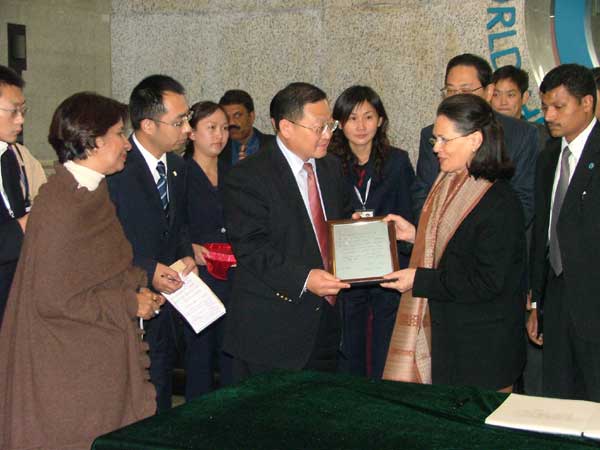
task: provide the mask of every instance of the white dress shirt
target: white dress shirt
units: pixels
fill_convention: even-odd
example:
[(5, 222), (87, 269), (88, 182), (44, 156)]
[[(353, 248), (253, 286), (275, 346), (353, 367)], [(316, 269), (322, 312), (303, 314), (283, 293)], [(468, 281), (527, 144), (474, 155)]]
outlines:
[[(561, 144), (561, 150), (555, 170), (552, 192), (550, 209), (551, 213), (554, 203), (554, 199), (560, 176), (562, 153), (565, 147), (569, 146), (570, 154), (568, 160), (570, 177), (569, 178), (569, 184), (572, 179), (574, 173), (586, 143), (593, 128), (597, 122), (595, 116), (588, 126), (574, 139), (569, 143), (567, 142), (565, 137), (562, 137)], [(552, 221), (551, 219), (550, 222), (548, 232), (548, 239), (550, 239), (550, 229)]]
[[(168, 172), (167, 158), (166, 153), (164, 154), (158, 159), (141, 144), (137, 139), (135, 133), (131, 136), (133, 136), (133, 140), (143, 156), (156, 184), (160, 177), (160, 175), (157, 170), (157, 165), (159, 161), (162, 161), (165, 167), (165, 177)], [(167, 198), (169, 198), (169, 188), (167, 182)]]
[(327, 220), (326, 212), (324, 206), (317, 174), (315, 159), (311, 158), (307, 161), (302, 160), (299, 156), (294, 153), (285, 146), (277, 135), (276, 141), (291, 169), (293, 173), (300, 193), (304, 202), (306, 210), (316, 236), (317, 236), (312, 217), (309, 200), (308, 185), (308, 175), (304, 168), (305, 161), (309, 163), (313, 166), (313, 170), (319, 191), (319, 196), (325, 220)]

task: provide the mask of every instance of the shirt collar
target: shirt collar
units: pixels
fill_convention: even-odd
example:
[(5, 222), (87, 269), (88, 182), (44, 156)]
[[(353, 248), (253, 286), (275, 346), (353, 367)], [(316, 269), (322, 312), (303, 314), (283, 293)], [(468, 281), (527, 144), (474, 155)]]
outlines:
[(136, 136), (134, 131), (132, 135), (133, 140), (151, 170), (156, 170), (157, 164), (160, 161), (164, 162), (165, 168), (167, 168), (167, 160), (166, 153), (161, 156), (161, 158), (157, 158), (140, 143)]
[(2, 156), (7, 149), (9, 144), (7, 143), (8, 142), (0, 141), (0, 156)]
[(313, 167), (313, 171), (315, 168), (315, 162), (314, 158), (311, 158), (307, 161), (302, 160), (300, 157), (284, 145), (278, 135), (276, 138), (277, 143), (294, 174), (298, 174), (303, 172), (305, 162), (309, 162)]
[(568, 145), (569, 149), (571, 153), (578, 161), (581, 156), (584, 147), (593, 128), (597, 122), (597, 119), (594, 117), (590, 123), (576, 138), (571, 141), (571, 143), (567, 143), (566, 139), (567, 138), (563, 137), (561, 143), (561, 151)]

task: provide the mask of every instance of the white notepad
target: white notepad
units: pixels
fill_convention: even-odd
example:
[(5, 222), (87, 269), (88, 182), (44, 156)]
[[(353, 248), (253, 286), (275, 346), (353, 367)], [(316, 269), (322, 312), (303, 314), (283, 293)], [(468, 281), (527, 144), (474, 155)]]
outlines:
[(171, 267), (178, 272), (184, 283), (180, 289), (171, 294), (161, 293), (179, 312), (187, 321), (197, 334), (226, 313), (226, 309), (221, 301), (205, 283), (193, 272), (184, 277), (181, 273), (181, 267), (174, 263)]
[(512, 394), (485, 420), (486, 424), (518, 429), (548, 433), (590, 437), (594, 439), (600, 439), (600, 403), (580, 400), (568, 400)]

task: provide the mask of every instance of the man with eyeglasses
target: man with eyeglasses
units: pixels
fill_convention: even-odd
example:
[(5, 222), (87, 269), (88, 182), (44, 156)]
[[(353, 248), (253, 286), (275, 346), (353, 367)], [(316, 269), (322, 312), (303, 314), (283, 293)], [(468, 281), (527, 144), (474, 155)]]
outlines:
[(270, 104), (271, 119), (277, 133), (275, 139), (262, 151), (234, 165), (225, 181), (224, 204), (228, 235), (238, 262), (228, 314), (224, 350), (234, 356), (233, 375), (236, 382), (251, 375), (279, 368), (297, 370), (307, 369), (334, 372), (337, 366), (337, 353), (340, 342), (339, 306), (335, 298), (340, 289), (349, 287), (328, 272), (328, 235), (325, 221), (351, 217), (350, 199), (342, 178), (339, 161), (327, 153), (328, 144), (338, 123), (333, 121), (326, 94), (315, 86), (305, 83), (292, 83), (275, 95)]
[[(500, 122), (504, 131), (504, 140), (507, 152), (515, 166), (515, 173), (511, 180), (511, 184), (518, 196), (524, 209), (526, 226), (529, 227), (533, 218), (533, 190), (536, 162), (538, 150), (538, 132), (533, 125), (496, 112), (496, 117)], [(442, 95), (446, 97), (462, 93), (470, 93), (481, 97), (490, 103), (494, 90), (491, 67), (484, 59), (476, 55), (466, 53), (454, 57), (447, 64), (445, 75), (445, 86), (441, 89)], [(415, 210), (415, 216), (419, 216), (425, 200), (439, 172), (439, 163), (431, 144), (433, 125), (429, 125), (421, 130), (419, 150), (415, 182), (413, 188), (413, 203)]]
[(229, 139), (226, 146), (219, 156), (219, 160), (225, 162), (227, 166), (235, 164), (240, 160), (257, 152), (265, 146), (273, 136), (269, 134), (265, 134), (253, 126), (255, 119), (254, 103), (252, 98), (246, 91), (236, 89), (226, 91), (219, 101), (219, 105), (221, 105), (226, 112), (229, 124)]
[(5, 66), (0, 65), (0, 192), (1, 199), (0, 210), (0, 326), (1, 323), (21, 248), (31, 203), (39, 188), (46, 180), (42, 166), (30, 153), (26, 147), (17, 143), (17, 137), (22, 131), (27, 109), (23, 93), (24, 81), (16, 72)]
[[(186, 264), (185, 274), (196, 270), (191, 243), (187, 229), (185, 215), (186, 167), (181, 157), (173, 152), (184, 145), (191, 130), (189, 123), (190, 113), (183, 86), (171, 77), (160, 75), (153, 75), (144, 79), (134, 88), (130, 97), (129, 107), (133, 133), (130, 138), (132, 148), (128, 153), (124, 170), (107, 178), (109, 191), (125, 233), (133, 248), (134, 264), (140, 267), (147, 273), (148, 287), (156, 292), (172, 293), (179, 289), (183, 284), (177, 272), (168, 266), (180, 259)], [(175, 362), (175, 338), (180, 321), (171, 304), (165, 303), (161, 310), (157, 310), (155, 317), (143, 323), (145, 338), (149, 345), (150, 364), (150, 377), (157, 390), (157, 404), (159, 412), (169, 409), (171, 405), (173, 366)]]

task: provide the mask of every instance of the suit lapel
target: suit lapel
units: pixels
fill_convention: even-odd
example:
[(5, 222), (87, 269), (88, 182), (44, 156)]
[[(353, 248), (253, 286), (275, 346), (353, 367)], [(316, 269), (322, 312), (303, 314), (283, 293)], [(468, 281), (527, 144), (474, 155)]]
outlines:
[[(132, 140), (132, 148), (128, 155), (127, 164), (129, 168), (135, 175), (136, 180), (147, 197), (154, 206), (155, 209), (162, 211), (162, 203), (152, 174), (143, 156), (140, 151)], [(164, 217), (164, 213), (160, 216)]]
[(332, 191), (333, 187), (330, 182), (332, 178), (330, 173), (328, 172), (328, 168), (323, 159), (316, 159), (316, 169), (319, 187), (321, 194), (321, 196), (325, 209), (326, 220), (331, 220), (336, 218), (337, 216), (336, 212), (339, 206), (333, 201), (336, 197)]
[(314, 243), (314, 249), (320, 255), (319, 249), (312, 223), (297, 184), (295, 176), (283, 154), (274, 140), (274, 144), (265, 150), (270, 152), (270, 156), (272, 167), (272, 173), (277, 184), (279, 185), (280, 191), (284, 193), (284, 197), (289, 199), (290, 203), (290, 209), (299, 211), (302, 218), (303, 224), (304, 232), (311, 236)]
[(568, 187), (563, 204), (560, 215), (568, 214), (571, 209), (579, 204), (579, 198), (586, 189), (593, 175), (600, 167), (600, 123), (596, 123), (585, 145), (582, 153)]
[(176, 213), (176, 209), (177, 195), (176, 195), (178, 183), (178, 178), (179, 174), (176, 170), (175, 157), (172, 153), (167, 153), (167, 177), (169, 198), (168, 211), (169, 222), (169, 226), (172, 226), (175, 218)]

